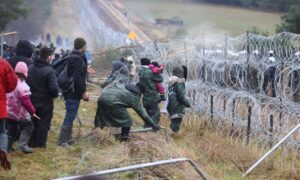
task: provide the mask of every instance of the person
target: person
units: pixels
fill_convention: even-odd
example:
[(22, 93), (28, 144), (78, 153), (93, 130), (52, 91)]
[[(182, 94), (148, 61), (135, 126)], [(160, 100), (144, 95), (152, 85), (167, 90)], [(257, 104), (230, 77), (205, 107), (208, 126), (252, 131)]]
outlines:
[(31, 136), (34, 126), (31, 120), (31, 116), (35, 117), (39, 119), (35, 113), (35, 109), (31, 102), (30, 97), (31, 92), (29, 87), (25, 81), (28, 73), (28, 69), (27, 65), (23, 62), (19, 62), (16, 66), (15, 71), (18, 77), (19, 77), (18, 82), (16, 88), (13, 92), (6, 94), (7, 102), (7, 109), (8, 113), (7, 117), (8, 141), (7, 152), (11, 152), (13, 143), (17, 140), (19, 134), (18, 145), (18, 149), (22, 150), (25, 153), (33, 153), (33, 149), (28, 146), (28, 142)]
[(130, 80), (130, 70), (128, 66), (128, 63), (126, 59), (122, 57), (119, 61), (112, 61), (112, 65), (113, 67), (111, 73), (105, 82), (101, 84), (101, 88), (105, 88), (106, 86), (110, 84), (118, 78), (120, 78), (118, 83), (125, 84)]
[(34, 129), (31, 138), (29, 142), (29, 146), (33, 148), (46, 148), (48, 133), (51, 123), (53, 115), (54, 105), (54, 98), (58, 97), (59, 90), (57, 80), (54, 72), (49, 64), (52, 59), (52, 50), (48, 47), (43, 47), (40, 51), (39, 59), (36, 60), (33, 65), (30, 66), (28, 74), (27, 81), (32, 93), (30, 97), (33, 104), (36, 109), (36, 114), (40, 117), (40, 121), (36, 118), (32, 118), (33, 123), (34, 125)]
[(21, 61), (21, 62), (25, 62), (28, 67), (33, 63), (33, 60), (31, 58), (33, 54), (34, 50), (34, 48), (32, 44), (30, 42), (22, 40), (19, 40), (16, 47), (16, 56), (14, 56), (8, 59), (8, 61), (15, 70), (15, 68), (17, 63)]
[[(162, 82), (163, 80), (162, 76), (159, 74), (155, 74), (150, 70), (149, 65), (151, 61), (147, 58), (143, 58), (139, 61), (141, 61), (141, 65), (142, 65), (139, 72), (139, 81), (145, 88), (145, 92), (142, 99), (144, 108), (146, 109), (146, 111), (156, 124), (158, 124), (160, 120), (160, 111), (159, 104), (161, 100), (160, 96), (156, 88), (156, 82)], [(145, 123), (145, 127), (149, 127), (149, 124)]]
[(61, 56), (61, 50), (58, 48), (56, 48), (54, 52), (54, 58), (51, 63), (51, 65), (54, 64), (60, 60)]
[(170, 126), (171, 130), (175, 133), (179, 133), (181, 123), (183, 118), (185, 108), (191, 108), (191, 106), (187, 99), (185, 95), (185, 84), (186, 76), (185, 69), (187, 69), (183, 66), (178, 66), (173, 69), (172, 75), (168, 80), (167, 82), (169, 86), (168, 89), (168, 103), (167, 108), (171, 122)]
[[(149, 68), (151, 69), (152, 73), (157, 74), (162, 74), (164, 67), (160, 65), (159, 64), (159, 63), (154, 61), (153, 63), (152, 61), (150, 65), (149, 63)], [(160, 93), (161, 100), (164, 101), (166, 100), (165, 95), (165, 89), (161, 82), (155, 82), (157, 91)]]
[(69, 58), (70, 62), (68, 65), (68, 75), (73, 78), (73, 86), (72, 90), (63, 93), (63, 97), (66, 103), (66, 112), (65, 117), (63, 123), (61, 127), (58, 143), (59, 146), (67, 147), (72, 144), (72, 136), (73, 122), (77, 115), (81, 99), (85, 101), (89, 101), (89, 97), (86, 91), (87, 67), (87, 61), (85, 56), (85, 52), (87, 49), (86, 41), (82, 38), (76, 38), (74, 41), (74, 49), (71, 53)]
[(136, 69), (137, 69), (136, 65), (132, 56), (128, 56), (127, 59), (127, 61), (129, 65), (128, 64), (130, 71), (130, 77), (133, 79), (135, 77), (136, 73)]
[(267, 58), (266, 63), (268, 66), (267, 73), (264, 84), (264, 88), (262, 89), (266, 89), (267, 86), (270, 82), (271, 91), (271, 95), (272, 97), (276, 97), (276, 71), (277, 67), (276, 60), (274, 56), (274, 51), (272, 50), (271, 49), (268, 53), (269, 57)]
[(160, 126), (156, 125), (149, 115), (145, 111), (140, 101), (142, 95), (145, 91), (145, 87), (139, 83), (135, 85), (131, 84), (124, 85), (125, 87), (121, 85), (114, 86), (109, 88), (105, 89), (98, 100), (98, 105), (94, 123), (96, 127), (104, 128), (105, 127), (121, 127), (121, 141), (125, 141), (128, 140), (130, 129), (132, 125), (132, 121), (128, 112), (126, 108), (131, 108), (135, 110), (140, 117), (155, 130), (159, 130)]
[(18, 79), (14, 71), (11, 66), (6, 60), (2, 59), (0, 59), (0, 164), (3, 168), (5, 170), (10, 170), (11, 168), (10, 162), (8, 161), (7, 154), (7, 149), (8, 139), (5, 130), (5, 119), (7, 116), (7, 107), (6, 93), (9, 93), (13, 91), (17, 85)]

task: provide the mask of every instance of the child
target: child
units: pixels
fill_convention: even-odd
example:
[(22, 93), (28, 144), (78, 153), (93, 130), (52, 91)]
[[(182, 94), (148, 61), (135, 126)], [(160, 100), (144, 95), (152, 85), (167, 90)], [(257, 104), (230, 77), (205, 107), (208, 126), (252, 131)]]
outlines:
[(173, 73), (172, 71), (173, 76), (171, 76), (167, 82), (169, 85), (168, 103), (167, 108), (169, 115), (170, 115), (171, 123), (170, 127), (174, 133), (178, 133), (179, 131), (182, 120), (184, 113), (184, 109), (187, 108), (191, 108), (191, 107), (185, 95), (185, 82), (187, 74), (186, 67), (184, 66), (174, 67)]
[[(156, 61), (152, 62), (152, 63), (148, 65), (151, 70), (154, 74), (160, 74), (162, 73), (164, 68), (163, 66), (158, 64), (158, 62), (154, 62)], [(165, 95), (165, 89), (161, 83), (162, 82), (156, 82), (156, 87), (158, 92), (160, 93), (161, 101), (165, 101), (166, 100)]]
[(19, 134), (18, 148), (25, 153), (33, 153), (33, 149), (28, 147), (28, 142), (32, 132), (34, 128), (33, 124), (31, 120), (31, 115), (38, 118), (35, 114), (35, 109), (32, 104), (29, 97), (31, 93), (29, 87), (26, 83), (27, 74), (28, 70), (27, 65), (23, 62), (18, 62), (15, 68), (15, 71), (19, 79), (17, 83), (16, 89), (10, 93), (6, 94), (7, 100), (7, 109), (8, 113), (7, 117), (8, 139), (8, 152), (12, 151), (12, 146)]

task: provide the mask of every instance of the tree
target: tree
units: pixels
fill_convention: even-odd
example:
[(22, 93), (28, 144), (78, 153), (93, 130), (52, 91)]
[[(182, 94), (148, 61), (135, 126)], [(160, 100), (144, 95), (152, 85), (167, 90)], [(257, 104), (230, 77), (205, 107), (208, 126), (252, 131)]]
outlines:
[(0, 32), (2, 32), (5, 28), (7, 24), (14, 20), (18, 19), (19, 17), (23, 17), (25, 18), (28, 12), (28, 9), (22, 7), (22, 0), (1, 0), (0, 3)]
[(300, 4), (296, 4), (298, 5), (294, 5), (290, 6), (288, 13), (282, 16), (281, 19), (282, 20), (281, 24), (277, 26), (276, 30), (277, 32), (281, 32), (285, 31), (295, 33), (300, 34), (300, 13), (299, 8), (300, 10)]

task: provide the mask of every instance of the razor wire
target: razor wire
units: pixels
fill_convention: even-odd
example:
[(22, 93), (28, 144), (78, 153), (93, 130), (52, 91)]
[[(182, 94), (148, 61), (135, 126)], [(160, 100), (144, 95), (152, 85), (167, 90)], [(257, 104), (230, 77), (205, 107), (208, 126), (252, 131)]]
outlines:
[[(241, 134), (247, 128), (248, 124), (249, 107), (251, 107), (251, 139), (255, 139), (260, 142), (267, 144), (278, 140), (290, 131), (294, 126), (300, 122), (299, 112), (300, 90), (299, 86), (300, 78), (300, 35), (289, 33), (280, 33), (270, 37), (266, 37), (253, 34), (247, 34), (236, 37), (222, 36), (218, 36), (193, 40), (176, 40), (165, 42), (160, 42), (146, 43), (135, 49), (135, 57), (145, 57), (165, 65), (165, 71), (163, 75), (166, 80), (172, 74), (172, 70), (175, 66), (186, 65), (189, 71), (186, 92), (190, 100), (194, 107), (194, 116), (204, 115), (206, 120), (211, 120), (218, 128), (237, 131)], [(288, 139), (287, 145), (295, 146), (299, 146), (300, 132)], [(275, 62), (270, 62), (270, 51), (272, 51)], [(272, 95), (272, 90), (276, 92), (276, 95)], [(272, 67), (274, 72), (271, 73)]]

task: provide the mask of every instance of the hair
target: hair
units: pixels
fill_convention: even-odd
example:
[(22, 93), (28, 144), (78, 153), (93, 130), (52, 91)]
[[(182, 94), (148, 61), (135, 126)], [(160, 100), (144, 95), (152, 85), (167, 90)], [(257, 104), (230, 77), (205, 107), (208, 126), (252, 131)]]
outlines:
[(21, 81), (25, 81), (26, 80), (26, 76), (22, 73), (16, 73), (16, 74), (19, 78)]
[(154, 61), (150, 63), (156, 67), (160, 67), (159, 63), (155, 61)]
[(140, 60), (141, 64), (142, 65), (148, 65), (152, 62), (147, 58), (143, 58)]
[(44, 61), (46, 61), (48, 57), (52, 55), (53, 52), (51, 48), (44, 46), (46, 47), (43, 47), (40, 51), (40, 58)]

